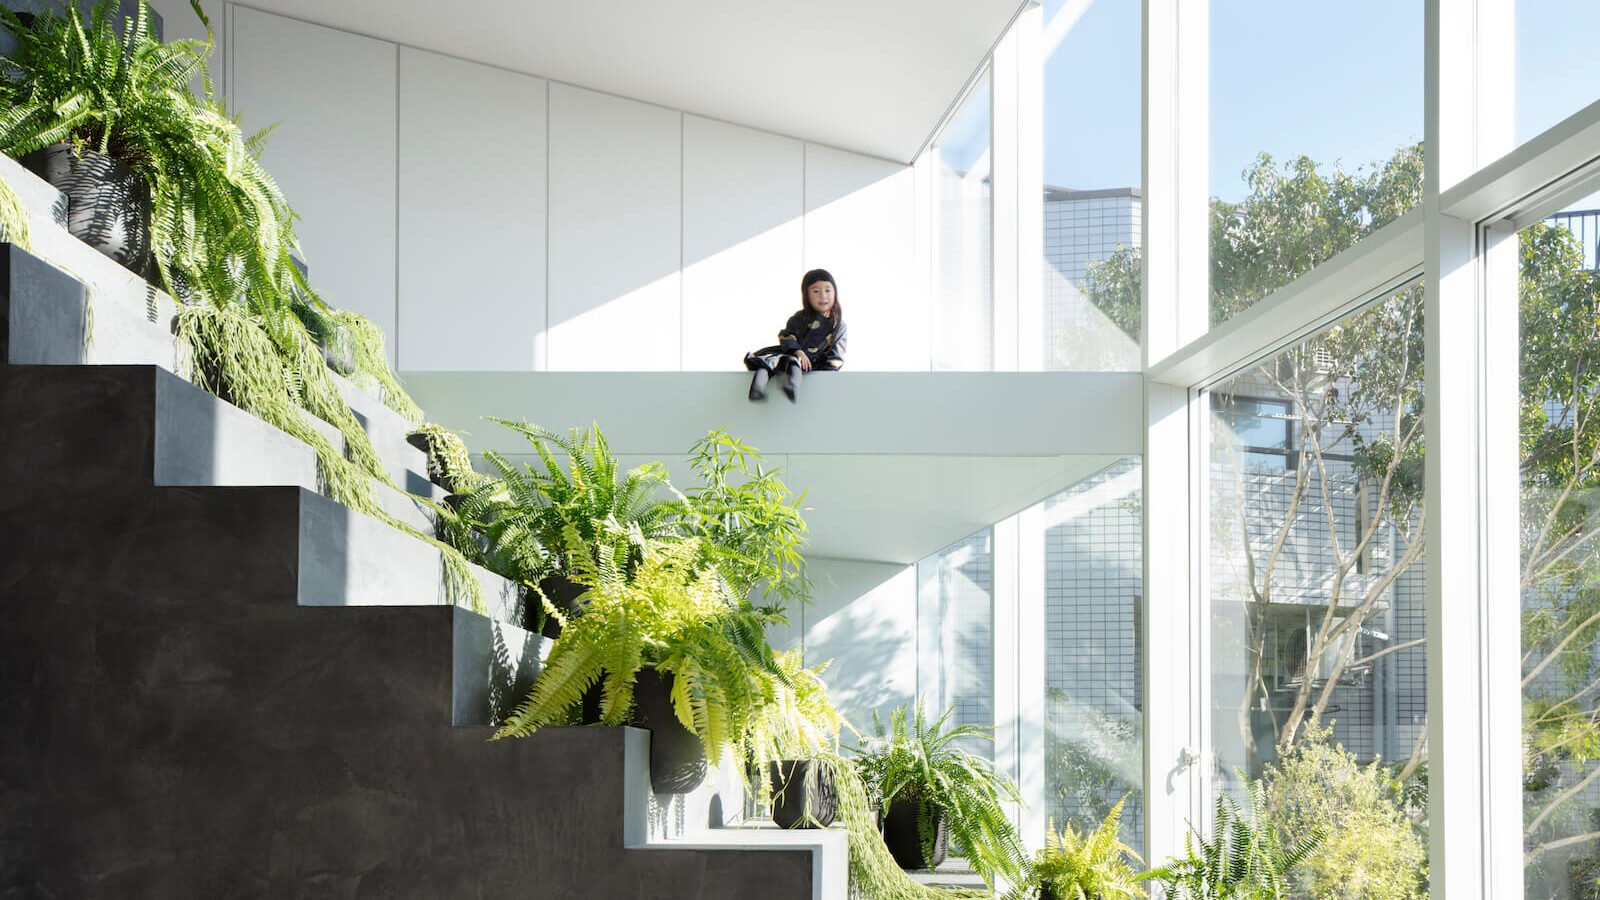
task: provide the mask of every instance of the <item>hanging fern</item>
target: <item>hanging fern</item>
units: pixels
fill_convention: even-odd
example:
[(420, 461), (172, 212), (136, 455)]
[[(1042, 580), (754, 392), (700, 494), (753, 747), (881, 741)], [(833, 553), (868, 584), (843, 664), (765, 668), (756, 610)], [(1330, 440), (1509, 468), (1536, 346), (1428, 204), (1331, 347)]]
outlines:
[(0, 240), (11, 243), (25, 250), (32, 249), (27, 209), (6, 178), (0, 177)]
[(463, 493), (481, 481), (482, 477), (473, 470), (469, 452), (460, 435), (434, 423), (425, 423), (413, 432), (411, 436), (421, 436), (426, 447), (428, 474), (431, 479), (455, 493)]
[(390, 367), (383, 333), (374, 323), (359, 314), (344, 310), (334, 310), (331, 314), (334, 322), (349, 328), (355, 348), (355, 372), (352, 379), (357, 386), (373, 394), (383, 403), (413, 425), (421, 424), (424, 414), (401, 385)]

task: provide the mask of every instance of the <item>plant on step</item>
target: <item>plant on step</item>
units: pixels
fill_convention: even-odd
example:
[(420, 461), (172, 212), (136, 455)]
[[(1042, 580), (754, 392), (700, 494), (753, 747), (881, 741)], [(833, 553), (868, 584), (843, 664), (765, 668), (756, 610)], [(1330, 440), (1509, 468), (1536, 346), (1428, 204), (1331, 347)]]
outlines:
[(425, 423), (408, 436), (418, 440), (425, 446), (429, 479), (455, 493), (461, 493), (469, 490), (482, 478), (472, 468), (470, 455), (460, 435), (434, 423)]
[(585, 613), (569, 621), (526, 697), (496, 734), (496, 738), (528, 736), (544, 726), (569, 723), (591, 687), (600, 685), (599, 719), (605, 725), (627, 724), (632, 710), (634, 685), (639, 672), (647, 667), (673, 677), (671, 698), (676, 718), (702, 741), (708, 759), (720, 759), (727, 750), (745, 751), (746, 737), (770, 700), (773, 680), (785, 677), (764, 637), (765, 617), (728, 593), (722, 580), (696, 566), (700, 549), (696, 540), (646, 541), (631, 574), (618, 558), (618, 548), (631, 553), (631, 541), (599, 540), (596, 561), (580, 553), (573, 560), (582, 581), (593, 586)]
[[(382, 461), (353, 412), (347, 407), (309, 334), (292, 318), (271, 329), (236, 307), (187, 306), (179, 309), (175, 334), (182, 353), (182, 366), (195, 384), (309, 445), (317, 455), (321, 489), (333, 500), (422, 539), (440, 548), (443, 568), (441, 576), (448, 597), (482, 611), (481, 588), (467, 559), (456, 549), (420, 533), (386, 513), (379, 504), (371, 482), (390, 483)], [(346, 447), (343, 454), (306, 416), (313, 415), (337, 427)]]
[(1323, 842), (1326, 832), (1321, 824), (1311, 825), (1287, 844), (1269, 821), (1265, 784), (1238, 773), (1247, 786), (1248, 813), (1226, 794), (1220, 794), (1216, 801), (1212, 834), (1209, 838), (1192, 830), (1185, 837), (1185, 855), (1141, 875), (1139, 879), (1159, 881), (1168, 900), (1283, 900), (1291, 896), (1289, 878), (1291, 871), (1305, 862)]
[[(208, 40), (161, 42), (154, 36), (148, 3), (140, 2), (136, 17), (119, 21), (117, 0), (102, 0), (93, 6), (86, 26), (76, 0), (65, 13), (41, 13), (27, 26), (8, 10), (0, 9), (0, 21), (18, 40), (14, 54), (0, 61), (0, 151), (16, 158), (60, 142), (116, 159), (146, 179), (151, 189), (151, 242), (156, 280), (170, 294), (202, 298), (216, 305), (239, 303), (256, 313), (287, 309), (293, 297), (310, 291), (289, 260), (295, 241), (292, 211), (276, 183), (260, 164), (263, 134), (247, 138), (212, 95), (205, 63), (213, 47), (209, 25), (195, 0), (191, 3), (208, 30)], [(205, 95), (197, 98), (189, 85), (197, 77), (205, 84)]]
[(390, 367), (383, 333), (374, 323), (359, 314), (345, 310), (331, 310), (333, 322), (347, 328), (352, 336), (355, 352), (355, 370), (351, 377), (355, 384), (375, 396), (393, 411), (415, 426), (423, 421), (423, 413), (402, 386)]
[(875, 790), (886, 815), (897, 802), (914, 807), (923, 860), (933, 859), (941, 819), (952, 842), (962, 848), (971, 867), (992, 886), (998, 876), (1012, 882), (1019, 877), (1024, 859), (1020, 838), (1002, 804), (1022, 802), (1016, 785), (987, 760), (959, 746), (976, 741), (992, 741), (992, 729), (970, 724), (950, 727), (954, 706), (935, 720), (928, 720), (920, 698), (911, 714), (904, 705), (891, 712), (890, 728), (885, 732), (881, 716), (874, 714), (875, 739), (860, 751), (859, 766), (869, 785)]
[(599, 571), (603, 557), (626, 578), (642, 560), (646, 543), (678, 536), (682, 505), (672, 497), (664, 465), (654, 462), (624, 472), (597, 425), (585, 431), (574, 429), (565, 437), (526, 422), (493, 419), (523, 436), (534, 451), (536, 461), (520, 465), (491, 450), (483, 455), (494, 472), (462, 497), (455, 523), (448, 526), (458, 547), (476, 546), (475, 529), (481, 530), (487, 545), (480, 553), (486, 567), (526, 586), (545, 612), (565, 624), (567, 610), (556, 607), (540, 584), (559, 574), (588, 586), (587, 574)]
[(830, 770), (837, 792), (840, 819), (845, 825), (848, 848), (850, 895), (875, 900), (954, 900), (958, 898), (987, 898), (993, 896), (990, 891), (940, 889), (916, 882), (897, 864), (884, 842), (878, 826), (878, 807), (872, 796), (872, 789), (863, 773), (858, 759), (845, 757), (833, 752), (824, 752), (817, 756), (818, 761)]
[(4, 178), (0, 176), (0, 241), (12, 243), (25, 250), (31, 248), (27, 210), (10, 183)]
[(1123, 796), (1095, 829), (1086, 833), (1080, 832), (1069, 823), (1063, 831), (1056, 831), (1052, 822), (1044, 845), (1027, 867), (1025, 877), (1008, 896), (1009, 900), (1019, 900), (1037, 895), (1043, 900), (1108, 900), (1143, 897), (1145, 892), (1138, 886), (1138, 876), (1128, 860), (1138, 861), (1138, 855), (1119, 838), (1120, 818), (1127, 795)]
[(809, 600), (811, 586), (805, 575), (801, 550), (805, 544), (807, 527), (799, 510), (804, 495), (795, 496), (779, 477), (780, 470), (767, 468), (760, 452), (720, 427), (696, 442), (691, 449), (691, 462), (700, 484), (685, 491), (685, 509), (690, 529), (703, 539), (709, 562), (725, 575), (735, 593), (745, 597), (758, 590), (781, 606)]
[[(826, 827), (834, 813), (818, 758), (838, 754), (840, 729), (848, 726), (836, 710), (821, 677), (829, 662), (810, 668), (803, 667), (801, 650), (796, 649), (774, 654), (774, 660), (781, 676), (770, 681), (770, 690), (760, 714), (754, 718), (744, 737), (749, 793), (758, 803), (789, 803), (784, 809), (773, 808), (775, 822), (787, 815), (802, 827)], [(819, 822), (818, 815), (828, 818)]]

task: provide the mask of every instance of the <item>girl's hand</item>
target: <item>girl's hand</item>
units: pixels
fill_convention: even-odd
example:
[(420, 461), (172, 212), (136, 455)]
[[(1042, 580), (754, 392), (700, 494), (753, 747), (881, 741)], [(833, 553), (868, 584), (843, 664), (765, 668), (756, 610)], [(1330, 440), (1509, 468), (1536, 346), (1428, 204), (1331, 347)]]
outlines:
[(810, 372), (812, 369), (812, 364), (808, 355), (804, 351), (797, 354), (802, 372)]

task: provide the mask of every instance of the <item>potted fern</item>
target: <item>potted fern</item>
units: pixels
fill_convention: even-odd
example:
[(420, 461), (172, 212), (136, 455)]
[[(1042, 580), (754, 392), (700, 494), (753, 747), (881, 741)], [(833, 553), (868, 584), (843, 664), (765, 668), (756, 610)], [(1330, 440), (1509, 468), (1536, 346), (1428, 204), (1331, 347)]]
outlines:
[(100, 0), (85, 14), (76, 0), (63, 13), (39, 13), (28, 22), (0, 8), (0, 23), (18, 46), (0, 64), (0, 151), (20, 160), (70, 195), (69, 230), (171, 294), (221, 305), (241, 303), (254, 314), (283, 313), (308, 288), (291, 263), (294, 216), (277, 185), (259, 164), (262, 136), (247, 138), (211, 95), (196, 97), (189, 85), (194, 77), (210, 85), (205, 66), (213, 41), (160, 41), (148, 3), (140, 0), (132, 19), (120, 16), (118, 0)]
[(1224, 794), (1218, 796), (1215, 807), (1212, 839), (1191, 830), (1185, 839), (1185, 855), (1139, 876), (1140, 880), (1155, 880), (1163, 886), (1164, 896), (1173, 900), (1287, 900), (1291, 895), (1288, 879), (1291, 871), (1306, 861), (1324, 841), (1325, 831), (1319, 824), (1287, 845), (1271, 825), (1267, 813), (1266, 790), (1263, 782), (1239, 775), (1246, 782), (1250, 811), (1247, 816), (1233, 799)]
[(948, 726), (955, 710), (953, 706), (935, 720), (927, 719), (920, 698), (910, 719), (904, 706), (891, 712), (891, 729), (886, 733), (880, 716), (874, 716), (876, 740), (859, 750), (858, 765), (868, 784), (876, 790), (883, 818), (884, 840), (899, 866), (906, 869), (934, 867), (944, 860), (946, 840), (959, 845), (975, 872), (992, 885), (996, 876), (1015, 881), (1024, 860), (1020, 839), (1002, 804), (1022, 802), (1016, 785), (987, 760), (959, 747), (961, 741), (992, 740), (991, 730), (975, 725)]
[(690, 791), (705, 775), (707, 758), (720, 759), (726, 751), (750, 749), (750, 735), (759, 734), (776, 686), (786, 678), (764, 637), (764, 614), (730, 594), (718, 575), (696, 564), (701, 550), (696, 539), (643, 542), (635, 569), (627, 574), (607, 541), (600, 546), (597, 560), (581, 554), (573, 556), (580, 580), (592, 586), (583, 614), (569, 620), (527, 696), (497, 732), (496, 738), (529, 736), (542, 727), (579, 722), (586, 694), (598, 686), (598, 697), (591, 694), (594, 716), (604, 725), (637, 724), (652, 729), (651, 780), (658, 794)]
[(802, 668), (798, 649), (774, 656), (782, 677), (774, 680), (772, 694), (748, 739), (750, 756), (766, 760), (764, 793), (770, 803), (772, 821), (781, 828), (822, 828), (831, 825), (840, 810), (836, 774), (825, 758), (837, 756), (839, 732), (845, 724), (832, 704), (821, 676), (828, 663), (810, 669)]
[(1138, 887), (1138, 877), (1128, 860), (1139, 860), (1138, 855), (1119, 839), (1120, 818), (1125, 800), (1125, 795), (1093, 831), (1083, 834), (1070, 824), (1058, 832), (1051, 823), (1045, 844), (1027, 868), (1026, 876), (1008, 896), (1014, 900), (1038, 894), (1039, 900), (1110, 900), (1142, 897), (1146, 894)]

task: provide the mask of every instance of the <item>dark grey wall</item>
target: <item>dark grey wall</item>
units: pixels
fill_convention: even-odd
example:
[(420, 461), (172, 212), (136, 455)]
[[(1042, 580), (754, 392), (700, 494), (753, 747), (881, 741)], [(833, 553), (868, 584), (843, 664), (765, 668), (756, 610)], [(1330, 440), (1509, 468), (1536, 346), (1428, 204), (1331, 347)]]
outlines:
[(489, 632), (451, 607), (301, 607), (295, 604), (301, 488), (152, 488), (154, 367), (0, 366), (0, 454), (9, 476), (0, 497), (0, 706), (7, 722), (0, 746), (0, 898), (79, 897), (213, 898), (810, 897), (811, 855), (804, 851), (625, 850), (622, 845), (623, 732), (615, 728), (549, 729), (527, 740), (487, 743), (487, 727), (452, 727), (453, 704), (465, 693), (453, 679), (461, 636)]

